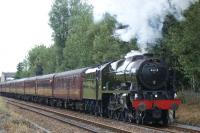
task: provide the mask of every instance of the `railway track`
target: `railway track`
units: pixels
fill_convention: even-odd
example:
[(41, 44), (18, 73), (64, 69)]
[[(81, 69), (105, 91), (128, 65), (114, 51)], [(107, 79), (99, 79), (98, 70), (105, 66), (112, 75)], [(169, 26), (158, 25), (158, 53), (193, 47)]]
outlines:
[(175, 124), (170, 126), (170, 128), (179, 130), (183, 132), (196, 133), (200, 133), (200, 127), (191, 126), (177, 123), (175, 123)]
[[(6, 102), (9, 104), (13, 105), (26, 110), (37, 113), (41, 115), (55, 119), (62, 122), (67, 123), (69, 124), (85, 130), (96, 133), (116, 132), (125, 133), (131, 133), (134, 131), (130, 129), (125, 129), (119, 128), (113, 125), (112, 127), (110, 124), (106, 124), (102, 122), (98, 122), (94, 120), (90, 120), (86, 119), (70, 114), (55, 110), (55, 108), (44, 106), (39, 105), (32, 103), (28, 102), (27, 104), (26, 102), (8, 98), (6, 98)], [(135, 133), (136, 132), (148, 132), (161, 133), (165, 132), (168, 133), (187, 132), (195, 133), (200, 131), (199, 129), (185, 127), (178, 125), (180, 126), (172, 125), (174, 126), (169, 126), (169, 128), (164, 128), (148, 126), (139, 125), (133, 124), (128, 124), (134, 129), (136, 129)]]

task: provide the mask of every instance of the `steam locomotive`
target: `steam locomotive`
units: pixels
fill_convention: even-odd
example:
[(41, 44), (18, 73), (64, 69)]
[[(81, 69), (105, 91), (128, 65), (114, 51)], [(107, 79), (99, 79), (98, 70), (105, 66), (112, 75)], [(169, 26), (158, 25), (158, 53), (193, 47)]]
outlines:
[(1, 95), (25, 100), (35, 102), (41, 103), (52, 106), (57, 106), (70, 109), (77, 110), (96, 115), (121, 120), (139, 123), (149, 122), (154, 123), (162, 123), (163, 125), (167, 125), (169, 120), (169, 110), (171, 110), (175, 113), (181, 101), (177, 98), (174, 86), (174, 74), (173, 69), (170, 69), (164, 61), (154, 57), (150, 54), (143, 54), (139, 52), (135, 52), (135, 54), (119, 60), (106, 63), (95, 67), (91, 67), (74, 70), (58, 73), (27, 78), (0, 83), (0, 91)]

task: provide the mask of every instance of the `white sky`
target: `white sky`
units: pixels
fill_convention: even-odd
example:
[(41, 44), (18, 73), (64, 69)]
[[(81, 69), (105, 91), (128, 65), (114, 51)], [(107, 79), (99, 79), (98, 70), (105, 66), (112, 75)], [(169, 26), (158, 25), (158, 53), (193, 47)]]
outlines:
[(48, 14), (51, 8), (52, 2), (54, 0), (0, 0), (0, 73), (3, 72), (11, 72), (16, 71), (16, 65), (25, 58), (25, 57), (30, 49), (39, 44), (44, 44), (48, 46), (53, 43), (51, 36), (52, 32), (51, 27), (47, 24), (49, 23), (49, 19)]

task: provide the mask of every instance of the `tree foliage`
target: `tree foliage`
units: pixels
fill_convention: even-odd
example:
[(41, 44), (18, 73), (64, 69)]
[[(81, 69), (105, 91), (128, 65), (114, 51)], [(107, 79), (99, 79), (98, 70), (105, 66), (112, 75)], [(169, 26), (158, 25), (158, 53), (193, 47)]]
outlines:
[(167, 16), (166, 20), (164, 24), (163, 33), (163, 39), (159, 41), (157, 45), (153, 48), (153, 51), (161, 55), (177, 69), (177, 71), (181, 73), (181, 77), (178, 77), (182, 82), (183, 85), (189, 85), (191, 86), (188, 86), (197, 91), (200, 84), (198, 81), (200, 80), (200, 43), (199, 45), (200, 39), (200, 16), (200, 3), (198, 2), (192, 6), (184, 13), (185, 19), (184, 21), (179, 22), (175, 20), (172, 16)]
[[(39, 75), (69, 70), (77, 68), (92, 66), (105, 62), (116, 59), (130, 51), (131, 48), (136, 49), (136, 42), (133, 38), (131, 42), (124, 42), (120, 40), (118, 36), (115, 35), (115, 31), (119, 26), (120, 29), (127, 28), (127, 26), (123, 26), (123, 24), (118, 23), (115, 17), (107, 13), (103, 16), (102, 20), (98, 22), (94, 22), (93, 17), (93, 11), (92, 6), (81, 0), (55, 0), (55, 1), (49, 14), (50, 20), (49, 18), (51, 28), (53, 29), (53, 34), (54, 44), (50, 47), (46, 47), (42, 45), (37, 46), (30, 50), (28, 54), (27, 59), (22, 62), (22, 64), (26, 62), (27, 66), (27, 74), (16, 74), (20, 77)], [(25, 69), (22, 70), (18, 69), (18, 73), (23, 73)]]
[[(136, 44), (137, 40), (133, 38), (130, 42), (122, 42), (115, 33), (115, 30), (120, 29), (127, 28), (127, 26), (119, 23), (114, 16), (107, 13), (106, 12), (100, 22), (94, 22), (93, 17), (93, 12), (92, 7), (81, 0), (55, 0), (50, 13), (49, 14), (50, 20), (49, 24), (53, 30), (53, 34), (54, 44), (48, 48), (43, 45), (37, 46), (30, 50), (26, 59), (17, 65), (17, 69), (16, 78), (19, 78), (28, 76), (39, 75), (62, 71), (83, 67), (91, 66), (103, 63), (111, 60), (118, 59), (132, 49), (138, 49)], [(158, 44), (148, 50), (160, 56), (164, 59), (177, 70), (177, 77), (178, 85), (190, 86), (193, 89), (198, 90), (200, 77), (200, 16), (200, 3), (198, 2), (193, 5), (184, 13), (185, 19), (184, 21), (177, 21), (172, 15), (168, 15), (165, 20), (163, 27), (163, 38), (157, 41)]]
[(55, 50), (56, 54), (55, 55), (56, 63), (55, 65), (59, 70), (62, 63), (63, 57), (63, 49), (65, 46), (65, 42), (67, 38), (70, 27), (69, 20), (70, 15), (71, 17), (70, 10), (70, 4), (68, 0), (55, 0), (55, 3), (53, 4), (51, 12), (49, 13), (50, 19), (49, 18), (50, 23), (49, 23), (54, 32), (52, 36), (53, 36), (55, 44)]
[(31, 74), (29, 74), (27, 61), (25, 58), (23, 62), (19, 62), (17, 65), (17, 71), (15, 75), (15, 79), (19, 79), (23, 77), (27, 77)]

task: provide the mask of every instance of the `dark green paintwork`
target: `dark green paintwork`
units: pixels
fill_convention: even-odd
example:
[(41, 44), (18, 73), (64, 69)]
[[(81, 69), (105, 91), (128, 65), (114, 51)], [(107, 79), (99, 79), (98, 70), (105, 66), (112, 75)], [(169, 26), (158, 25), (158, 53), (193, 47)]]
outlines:
[[(127, 95), (129, 92), (129, 88), (124, 89), (120, 90), (116, 90), (116, 88), (114, 88), (114, 85), (127, 82), (127, 81), (130, 82), (137, 83), (137, 80), (135, 75), (131, 75), (125, 74), (117, 75), (113, 72), (110, 71), (110, 65), (108, 62), (108, 64), (104, 66), (104, 67), (100, 69), (100, 77), (98, 82), (99, 88), (98, 86), (98, 91), (96, 89), (96, 72), (86, 74), (85, 77), (84, 81), (83, 98), (86, 99), (92, 99), (96, 100), (96, 99), (100, 100), (102, 99), (102, 95), (107, 93), (111, 94), (115, 93), (116, 94), (126, 93)], [(95, 94), (98, 92), (98, 96)]]

